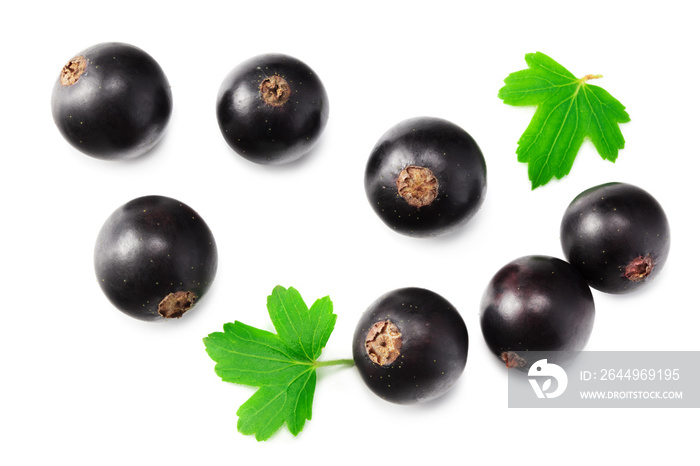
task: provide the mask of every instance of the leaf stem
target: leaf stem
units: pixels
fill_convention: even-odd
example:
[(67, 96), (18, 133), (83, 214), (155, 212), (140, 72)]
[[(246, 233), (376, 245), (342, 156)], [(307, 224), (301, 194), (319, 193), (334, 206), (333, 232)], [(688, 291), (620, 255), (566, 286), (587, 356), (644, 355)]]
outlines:
[(336, 360), (320, 361), (316, 361), (315, 363), (316, 367), (332, 366), (337, 365), (346, 365), (353, 366), (354, 364), (354, 360), (352, 359), (334, 359)]
[(584, 83), (589, 80), (594, 79), (599, 79), (603, 77), (603, 76), (599, 74), (597, 75), (591, 74), (587, 74), (580, 79), (579, 82)]

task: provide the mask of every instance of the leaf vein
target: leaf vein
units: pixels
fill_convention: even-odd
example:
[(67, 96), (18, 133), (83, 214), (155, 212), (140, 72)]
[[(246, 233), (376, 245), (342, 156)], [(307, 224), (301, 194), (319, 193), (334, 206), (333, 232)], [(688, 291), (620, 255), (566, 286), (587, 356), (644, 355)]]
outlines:
[(537, 134), (533, 140), (523, 152), (529, 152), (530, 148), (534, 145), (542, 134), (550, 118), (557, 108), (562, 105), (567, 101), (573, 98), (573, 96), (570, 96), (565, 99), (563, 99), (553, 107), (549, 113), (546, 117)]
[(568, 80), (573, 81), (573, 83), (577, 82), (576, 78), (573, 78), (564, 74), (562, 74), (538, 62), (537, 65), (541, 68), (555, 75), (559, 76)]
[(557, 174), (561, 173), (561, 169), (562, 165), (566, 162), (567, 158), (566, 156), (571, 148), (572, 145), (576, 137), (577, 131), (578, 133), (579, 122), (578, 99), (575, 98), (573, 101), (574, 106), (575, 106), (574, 110), (574, 114), (576, 118), (576, 123), (575, 121), (574, 129), (571, 134), (571, 138), (570, 138), (565, 151), (557, 167)]
[[(597, 114), (593, 111), (593, 107), (588, 97), (589, 92), (600, 101), (595, 94), (591, 92), (584, 86), (584, 95), (588, 104), (591, 109), (592, 115), (600, 132), (602, 141), (605, 144), (607, 153), (606, 152), (606, 156), (612, 156), (613, 150), (607, 138)], [(602, 113), (605, 115), (605, 112)]]
[(302, 336), (300, 332), (296, 327), (290, 315), (284, 300), (280, 296), (279, 301), (282, 308), (286, 317), (290, 327), (293, 331), (297, 338), (300, 348), (306, 357), (311, 361), (314, 360), (309, 355), (302, 340)]
[(280, 362), (284, 362), (291, 363), (289, 362), (299, 361), (295, 358), (285, 353), (278, 348), (262, 343), (256, 341), (248, 340), (248, 341), (259, 344), (261, 346), (269, 349), (276, 353), (280, 354), (284, 356), (289, 359), (278, 359), (272, 358), (266, 355), (264, 356), (246, 353), (239, 351), (234, 350), (227, 347), (222, 346), (213, 342), (209, 343), (209, 346), (217, 348), (227, 353), (235, 355), (274, 361)]
[[(555, 137), (548, 152), (547, 151), (545, 163), (541, 167), (536, 180), (539, 180), (545, 167), (549, 161), (549, 159), (564, 128), (571, 112), (571, 108), (576, 100), (575, 98), (580, 88), (578, 88), (573, 95), (568, 98), (563, 100), (557, 105), (557, 109), (561, 105), (568, 100), (571, 100), (569, 107), (566, 112)], [(543, 157), (539, 157), (536, 162), (538, 163)], [(554, 108), (550, 114), (554, 112)]]

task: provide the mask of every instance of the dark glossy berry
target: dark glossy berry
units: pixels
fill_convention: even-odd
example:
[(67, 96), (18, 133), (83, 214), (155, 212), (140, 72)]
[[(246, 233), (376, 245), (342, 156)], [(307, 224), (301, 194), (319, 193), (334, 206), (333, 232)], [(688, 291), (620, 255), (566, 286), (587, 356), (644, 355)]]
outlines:
[(647, 192), (635, 186), (622, 183), (608, 183), (588, 189), (577, 196), (566, 210), (561, 225), (561, 242), (566, 259), (580, 271), (591, 286), (603, 292), (616, 293), (627, 293), (642, 287), (658, 275), (668, 256), (670, 244), (670, 230), (667, 218), (660, 204)]
[(132, 200), (119, 208), (107, 219), (98, 236), (94, 253), (95, 270), (99, 284), (110, 301), (123, 312), (133, 317), (144, 320), (157, 320), (179, 318), (203, 297), (211, 285), (217, 271), (217, 250), (213, 235), (204, 221), (193, 209), (174, 199), (161, 196), (147, 196)]
[(369, 202), (382, 221), (397, 232), (414, 237), (434, 236), (447, 233), (466, 223), (479, 209), (484, 200), (486, 185), (486, 166), (484, 158), (474, 139), (464, 130), (450, 122), (438, 118), (420, 117), (403, 121), (392, 128), (381, 137), (372, 151), (365, 172), (365, 189)]
[(119, 160), (135, 158), (150, 150), (162, 137), (172, 112), (172, 101), (170, 85), (162, 69), (152, 57), (139, 48), (124, 43), (104, 43), (90, 47), (77, 55), (64, 66), (54, 87), (52, 98), (53, 119), (65, 139), (77, 149), (88, 155), (104, 160)]
[(299, 159), (315, 146), (327, 122), (329, 111), (328, 99), (322, 82), (310, 67), (295, 58), (280, 54), (268, 54), (254, 57), (240, 64), (229, 73), (221, 85), (217, 100), (217, 117), (220, 129), (226, 141), (238, 154), (251, 161), (263, 164), (283, 164)]
[(490, 350), (509, 367), (527, 369), (534, 361), (529, 359), (528, 352), (549, 351), (578, 351), (583, 349), (592, 331), (595, 314), (594, 302), (590, 289), (579, 272), (567, 262), (550, 256), (525, 256), (511, 262), (498, 271), (488, 285), (481, 302), (481, 327), (486, 342)]
[(405, 404), (427, 401), (443, 395), (455, 382), (463, 372), (466, 362), (468, 350), (468, 334), (464, 321), (455, 308), (441, 296), (429, 290), (418, 288), (405, 288), (392, 291), (380, 297), (365, 311), (356, 327), (353, 344), (353, 359), (366, 385), (377, 395), (388, 401)]

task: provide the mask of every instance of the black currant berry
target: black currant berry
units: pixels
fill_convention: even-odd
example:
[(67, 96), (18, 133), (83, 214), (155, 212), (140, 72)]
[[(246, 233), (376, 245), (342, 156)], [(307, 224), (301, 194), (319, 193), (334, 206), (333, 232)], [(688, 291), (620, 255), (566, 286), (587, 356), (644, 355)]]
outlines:
[(386, 293), (373, 303), (362, 316), (355, 330), (353, 346), (353, 359), (365, 383), (375, 394), (391, 402), (405, 404), (427, 401), (438, 397), (446, 392), (461, 375), (465, 367), (468, 350), (468, 335), (466, 326), (457, 310), (441, 296), (429, 290), (418, 288), (403, 288)]
[(583, 349), (592, 331), (595, 314), (594, 302), (590, 289), (579, 272), (567, 262), (550, 256), (525, 256), (509, 263), (498, 271), (488, 285), (481, 302), (481, 327), (488, 348), (510, 368), (527, 369), (534, 361), (528, 357), (528, 352), (549, 351), (578, 351)]
[(450, 122), (437, 118), (421, 117), (404, 121), (393, 127), (381, 137), (373, 149), (366, 167), (365, 178), (365, 190), (370, 203), (383, 222), (398, 232), (409, 236), (420, 237), (434, 236), (450, 232), (467, 222), (478, 210), (483, 203), (486, 187), (486, 166), (484, 158), (474, 139), (464, 130)]
[(144, 320), (155, 320), (179, 318), (204, 296), (214, 280), (217, 268), (217, 250), (213, 235), (203, 219), (193, 209), (178, 201), (164, 196), (148, 196), (135, 199), (120, 207), (107, 219), (98, 236), (94, 253), (95, 270), (99, 284), (110, 301), (123, 312), (133, 317)]
[(657, 275), (667, 259), (670, 245), (670, 230), (667, 218), (660, 204), (647, 192), (635, 186), (622, 183), (608, 183), (588, 189), (577, 196), (566, 210), (561, 225), (561, 242), (566, 259), (580, 271), (591, 286), (603, 292), (616, 293), (627, 293), (642, 287)]
[(221, 85), (217, 100), (217, 117), (220, 129), (226, 141), (238, 154), (251, 161), (263, 164), (283, 164), (299, 159), (315, 146), (327, 122), (329, 111), (328, 99), (322, 82), (310, 67), (295, 58), (279, 54), (268, 54), (254, 57), (240, 64), (229, 73)]
[(88, 48), (70, 60), (63, 68), (53, 90), (52, 101), (52, 112), (55, 123), (65, 139), (77, 149), (88, 155), (104, 160), (119, 160), (135, 158), (150, 150), (162, 137), (172, 112), (172, 99), (170, 86), (162, 69), (152, 57), (139, 48), (124, 43), (103, 43)]

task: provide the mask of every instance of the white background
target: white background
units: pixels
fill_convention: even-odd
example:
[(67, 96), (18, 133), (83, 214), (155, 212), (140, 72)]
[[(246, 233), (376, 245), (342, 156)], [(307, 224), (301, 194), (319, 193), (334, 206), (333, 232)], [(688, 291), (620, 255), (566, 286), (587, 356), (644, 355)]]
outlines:
[[(76, 2), (17, 2), (3, 7), (1, 93), (3, 318), (0, 324), (0, 464), (343, 464), (440, 462), (450, 457), (458, 464), (547, 464), (559, 457), (576, 463), (683, 464), (697, 455), (697, 409), (508, 410), (506, 370), (486, 348), (479, 326), (479, 299), (490, 277), (506, 262), (529, 253), (562, 257), (558, 226), (567, 203), (580, 191), (603, 182), (626, 181), (649, 190), (666, 209), (672, 232), (671, 254), (663, 272), (645, 291), (616, 297), (594, 292), (597, 314), (588, 350), (698, 350), (697, 254), (698, 116), (698, 32), (690, 2), (419, 2), (179, 2)], [(421, 406), (399, 406), (384, 402), (366, 389), (354, 367), (321, 371), (311, 420), (296, 439), (284, 428), (267, 443), (236, 433), (236, 410), (254, 391), (219, 380), (201, 339), (233, 319), (271, 330), (265, 300), (275, 284), (297, 287), (308, 302), (330, 294), (339, 320), (322, 359), (350, 357), (352, 333), (360, 314), (378, 296), (397, 287), (422, 286), (442, 294), (461, 311), (471, 336), (466, 372), (446, 397)], [(176, 322), (152, 323), (133, 320), (110, 306), (95, 281), (92, 262), (93, 243), (105, 218), (122, 203), (146, 194), (168, 195), (189, 204), (205, 218), (218, 242), (220, 267), (211, 292), (191, 314)], [(439, 116), (464, 127), (478, 142), (489, 166), (485, 205), (465, 229), (445, 238), (418, 240), (393, 233), (374, 215), (363, 193), (364, 164), (375, 142), (392, 124), (419, 115)], [(152, 153), (129, 163), (104, 162), (78, 153), (62, 139), (51, 118), (49, 96), (62, 65), (85, 47), (108, 41), (128, 42), (144, 49), (160, 63), (172, 85), (174, 111), (165, 137)], [(544, 51), (576, 75), (603, 74), (599, 84), (626, 105), (633, 122), (621, 126), (627, 143), (616, 164), (603, 161), (586, 140), (570, 176), (531, 192), (525, 165), (516, 162), (515, 145), (535, 109), (505, 106), (496, 96), (507, 74), (525, 67), (524, 54)], [(276, 51), (299, 57), (318, 72), (330, 97), (330, 119), (317, 150), (298, 163), (282, 167), (256, 166), (233, 153), (220, 135), (214, 112), (218, 86), (232, 67), (250, 56)]]

